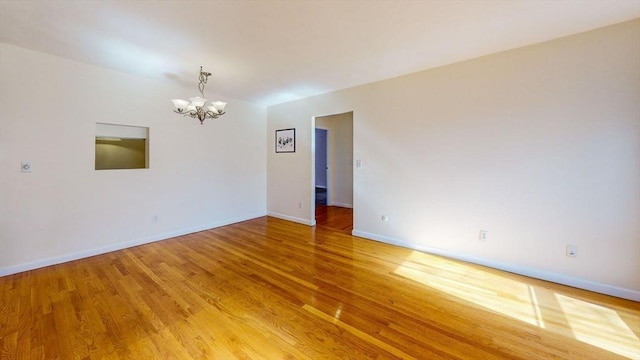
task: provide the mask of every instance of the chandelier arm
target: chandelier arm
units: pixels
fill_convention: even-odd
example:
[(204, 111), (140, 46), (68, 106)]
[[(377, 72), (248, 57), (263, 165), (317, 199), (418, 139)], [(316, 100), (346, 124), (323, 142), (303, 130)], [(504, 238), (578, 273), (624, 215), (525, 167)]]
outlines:
[(198, 116), (197, 112), (192, 110), (185, 114), (188, 115), (193, 118), (197, 118)]
[(211, 118), (216, 119), (221, 116), (225, 114), (227, 112), (220, 112), (206, 111), (207, 115)]

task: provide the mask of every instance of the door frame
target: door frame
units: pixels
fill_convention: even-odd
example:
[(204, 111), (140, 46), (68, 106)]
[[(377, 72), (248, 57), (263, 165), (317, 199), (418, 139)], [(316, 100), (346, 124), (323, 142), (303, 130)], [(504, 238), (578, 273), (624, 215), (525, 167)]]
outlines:
[[(354, 139), (355, 139), (355, 110), (349, 110), (347, 111), (339, 112), (322, 115), (316, 115), (311, 117), (311, 172), (311, 197), (312, 201), (309, 203), (314, 205), (310, 206), (311, 216), (311, 226), (316, 226), (315, 210), (316, 206), (315, 201), (315, 168), (316, 158), (315, 154), (316, 148), (316, 138), (315, 134), (316, 124), (316, 118), (351, 113), (352, 130), (352, 140), (353, 142), (351, 152), (355, 159), (355, 143)], [(356, 172), (354, 171), (351, 184), (353, 197), (352, 198), (353, 220), (355, 224), (356, 203), (355, 202), (355, 188)], [(333, 156), (331, 148), (327, 145), (327, 157), (328, 159)], [(329, 188), (329, 180), (331, 168), (328, 165), (327, 176), (327, 188)], [(327, 135), (327, 143), (329, 143), (330, 130), (320, 125), (318, 128), (328, 130)], [(327, 202), (329, 205), (329, 189), (327, 189)], [(355, 166), (355, 160), (352, 166), (353, 169)]]

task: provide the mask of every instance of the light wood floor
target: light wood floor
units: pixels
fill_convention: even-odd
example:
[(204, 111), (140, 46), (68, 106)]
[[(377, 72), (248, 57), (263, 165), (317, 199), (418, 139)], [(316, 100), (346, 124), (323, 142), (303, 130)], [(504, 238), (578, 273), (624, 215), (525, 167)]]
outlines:
[(640, 303), (587, 292), (354, 237), (328, 228), (313, 228), (277, 219), (263, 218), (59, 265), (0, 278), (0, 359), (581, 359), (611, 359), (640, 357)]

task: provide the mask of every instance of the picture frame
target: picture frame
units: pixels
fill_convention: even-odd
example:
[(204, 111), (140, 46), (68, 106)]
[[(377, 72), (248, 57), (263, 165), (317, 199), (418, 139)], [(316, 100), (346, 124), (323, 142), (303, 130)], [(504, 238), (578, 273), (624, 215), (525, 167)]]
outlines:
[(296, 138), (295, 133), (295, 128), (291, 128), (285, 129), (276, 130), (275, 135), (275, 153), (295, 153), (296, 146), (295, 145)]

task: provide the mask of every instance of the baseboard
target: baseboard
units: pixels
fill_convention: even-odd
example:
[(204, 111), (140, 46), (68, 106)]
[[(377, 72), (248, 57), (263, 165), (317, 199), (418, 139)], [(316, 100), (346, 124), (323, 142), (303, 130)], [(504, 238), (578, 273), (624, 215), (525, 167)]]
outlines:
[(48, 258), (12, 266), (0, 268), (0, 276), (4, 276), (58, 264), (107, 253), (132, 247), (150, 243), (188, 234), (211, 229), (244, 221), (260, 217), (265, 216), (265, 213), (258, 213), (240, 217), (227, 219), (211, 223), (177, 230), (169, 232), (117, 243), (97, 248), (82, 251), (60, 256)]
[(311, 220), (295, 217), (283, 214), (272, 212), (268, 212), (267, 215), (273, 217), (298, 223), (310, 226), (314, 226), (317, 224), (316, 223), (315, 219)]
[(353, 208), (353, 205), (351, 204), (336, 202), (330, 202), (329, 201), (328, 206), (333, 206), (347, 208)]
[(352, 235), (368, 239), (391, 244), (436, 255), (442, 256), (471, 263), (530, 277), (599, 293), (603, 294), (635, 301), (640, 301), (640, 291), (615, 286), (591, 281), (585, 279), (573, 277), (557, 273), (531, 268), (526, 268), (512, 264), (500, 262), (488, 259), (454, 252), (403, 241), (393, 238), (365, 232), (353, 229)]

